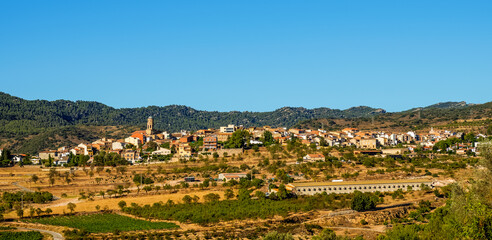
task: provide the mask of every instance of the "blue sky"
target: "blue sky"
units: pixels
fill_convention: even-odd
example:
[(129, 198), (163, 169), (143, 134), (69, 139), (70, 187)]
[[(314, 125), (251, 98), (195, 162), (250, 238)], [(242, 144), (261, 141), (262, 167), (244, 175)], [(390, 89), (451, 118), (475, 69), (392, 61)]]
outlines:
[(28, 99), (58, 99), (98, 101), (114, 107), (137, 107), (153, 105), (161, 106), (173, 104), (185, 105), (202, 110), (270, 111), (285, 106), (345, 108), (363, 105), (397, 111), (444, 101), (463, 101), (480, 103), (492, 101), (492, 1), (484, 1), (285, 1), (32, 1), (0, 1), (0, 91)]

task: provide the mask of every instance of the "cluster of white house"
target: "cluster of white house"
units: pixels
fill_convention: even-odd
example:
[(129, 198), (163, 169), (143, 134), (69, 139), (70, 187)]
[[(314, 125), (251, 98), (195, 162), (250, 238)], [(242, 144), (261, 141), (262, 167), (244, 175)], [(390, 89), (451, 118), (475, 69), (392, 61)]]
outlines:
[[(88, 155), (90, 158), (99, 151), (113, 152), (121, 155), (121, 157), (131, 162), (141, 160), (140, 151), (135, 148), (147, 149), (151, 141), (159, 146), (168, 145), (168, 148), (160, 147), (150, 154), (157, 155), (171, 155), (171, 148), (175, 149), (176, 157), (187, 158), (203, 154), (210, 154), (210, 151), (215, 151), (220, 155), (221, 151), (232, 151), (222, 149), (221, 143), (225, 142), (236, 131), (240, 129), (250, 132), (249, 144), (262, 144), (261, 140), (265, 133), (269, 132), (274, 140), (282, 144), (287, 144), (288, 140), (294, 138), (307, 145), (342, 146), (353, 146), (363, 149), (380, 150), (371, 154), (384, 154), (388, 155), (401, 154), (405, 152), (411, 152), (420, 146), (424, 150), (431, 150), (436, 142), (452, 137), (462, 138), (464, 134), (443, 130), (437, 130), (432, 129), (428, 132), (417, 133), (412, 131), (404, 133), (395, 133), (376, 131), (360, 131), (356, 128), (346, 128), (339, 131), (334, 131), (288, 128), (279, 127), (275, 128), (269, 126), (248, 128), (232, 125), (224, 126), (219, 129), (202, 129), (193, 133), (186, 131), (175, 133), (159, 132), (154, 129), (154, 119), (150, 116), (147, 121), (147, 129), (133, 132), (131, 136), (124, 139), (109, 139), (103, 138), (91, 143), (86, 144), (82, 143), (72, 148), (62, 147), (56, 150), (43, 151), (39, 153), (39, 159), (33, 158), (31, 160), (47, 159), (51, 156), (57, 165), (67, 164), (70, 153), (74, 155)], [(454, 148), (457, 154), (463, 154), (476, 151), (476, 146), (469, 144), (457, 144)], [(324, 156), (320, 154), (309, 154), (304, 157), (305, 162), (324, 161)], [(406, 144), (406, 148), (394, 149), (381, 149), (382, 146), (394, 146), (400, 143)], [(195, 147), (191, 147), (191, 143), (199, 141), (199, 139), (203, 139), (203, 146)], [(24, 156), (18, 155), (19, 160)], [(239, 154), (243, 151), (232, 154)]]

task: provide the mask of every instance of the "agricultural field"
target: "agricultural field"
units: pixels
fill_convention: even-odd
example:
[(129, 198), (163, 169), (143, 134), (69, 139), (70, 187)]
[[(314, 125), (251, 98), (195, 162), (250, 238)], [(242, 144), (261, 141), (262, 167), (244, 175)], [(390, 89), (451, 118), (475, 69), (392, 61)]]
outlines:
[(93, 233), (102, 233), (118, 231), (133, 231), (140, 230), (163, 229), (175, 229), (180, 227), (175, 224), (166, 222), (152, 222), (133, 218), (116, 214), (104, 213), (99, 214), (76, 215), (66, 216), (61, 216), (26, 220), (26, 222), (70, 227), (71, 228), (75, 228)]
[[(152, 205), (140, 206), (133, 204), (129, 207), (124, 208), (125, 212), (141, 217), (168, 220), (174, 220), (182, 222), (190, 222), (200, 224), (212, 223), (222, 221), (228, 221), (242, 219), (255, 219), (259, 218), (264, 219), (276, 216), (286, 216), (290, 213), (303, 212), (314, 210), (334, 210), (348, 207), (353, 194), (342, 194), (336, 195), (334, 194), (326, 195), (308, 196), (296, 199), (292, 198), (283, 200), (259, 199), (249, 199), (248, 196), (240, 196), (240, 200), (233, 200), (215, 201), (203, 203), (163, 204), (156, 203)], [(248, 192), (240, 194), (251, 194)]]
[[(218, 157), (207, 156), (202, 158), (175, 162), (160, 162), (112, 167), (95, 165), (75, 167), (16, 166), (7, 168), (0, 168), (0, 182), (1, 200), (5, 205), (3, 218), (33, 226), (40, 226), (65, 235), (67, 239), (81, 236), (63, 232), (70, 227), (85, 232), (83, 237), (112, 237), (117, 231), (121, 236), (135, 236), (139, 234), (156, 234), (178, 238), (174, 235), (192, 234), (196, 238), (259, 238), (272, 231), (292, 234), (295, 239), (305, 239), (316, 235), (326, 228), (333, 229), (337, 235), (352, 237), (362, 236), (366, 239), (375, 239), (395, 224), (406, 221), (415, 222), (414, 218), (421, 219), (428, 214), (427, 209), (434, 209), (444, 205), (449, 195), (448, 190), (406, 191), (391, 193), (377, 193), (377, 209), (357, 212), (350, 208), (354, 194), (336, 194), (308, 196), (298, 196), (285, 191), (285, 186), (292, 181), (329, 181), (340, 178), (345, 181), (431, 178), (435, 181), (444, 183), (462, 179), (468, 179), (479, 158), (453, 155), (419, 155), (411, 158), (406, 156), (398, 159), (358, 155), (354, 155), (354, 148), (334, 148), (326, 147), (317, 149), (302, 145), (285, 146), (273, 145), (268, 147), (246, 150), (242, 155)], [(245, 172), (250, 176), (237, 181), (224, 182), (217, 179), (219, 173)], [(326, 161), (312, 162), (298, 162), (299, 158), (309, 153), (321, 153), (328, 157)], [(283, 190), (267, 197), (266, 193), (273, 188)], [(410, 212), (425, 210), (425, 212), (412, 215), (412, 219), (407, 218)], [(187, 176), (194, 176), (196, 180), (191, 182), (183, 181)], [(421, 201), (430, 203), (430, 207), (419, 207)], [(167, 223), (158, 221), (167, 221), (176, 223)]]
[(43, 239), (43, 235), (39, 232), (35, 231), (17, 232), (11, 231), (6, 231), (4, 232), (0, 231), (0, 240), (41, 240)]

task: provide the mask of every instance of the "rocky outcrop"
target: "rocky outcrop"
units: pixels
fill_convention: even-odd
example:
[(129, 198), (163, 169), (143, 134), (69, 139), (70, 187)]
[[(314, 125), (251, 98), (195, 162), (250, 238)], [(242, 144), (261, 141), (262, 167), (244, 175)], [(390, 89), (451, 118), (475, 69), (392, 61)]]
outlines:
[(361, 220), (365, 220), (369, 225), (379, 225), (385, 222), (391, 222), (391, 219), (404, 217), (413, 209), (409, 206), (395, 208), (376, 211), (357, 212), (343, 215), (332, 216), (322, 219), (318, 222), (323, 225), (333, 226), (337, 226), (360, 225)]

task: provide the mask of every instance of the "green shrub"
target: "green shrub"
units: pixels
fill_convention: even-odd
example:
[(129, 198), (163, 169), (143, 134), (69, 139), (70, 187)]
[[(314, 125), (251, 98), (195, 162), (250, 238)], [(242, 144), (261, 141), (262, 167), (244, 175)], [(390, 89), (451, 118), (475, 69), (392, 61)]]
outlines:
[(354, 191), (354, 196), (351, 202), (351, 209), (352, 209), (356, 211), (363, 211), (375, 209), (378, 202), (379, 202), (379, 198), (375, 195), (370, 193), (363, 193), (359, 191)]

